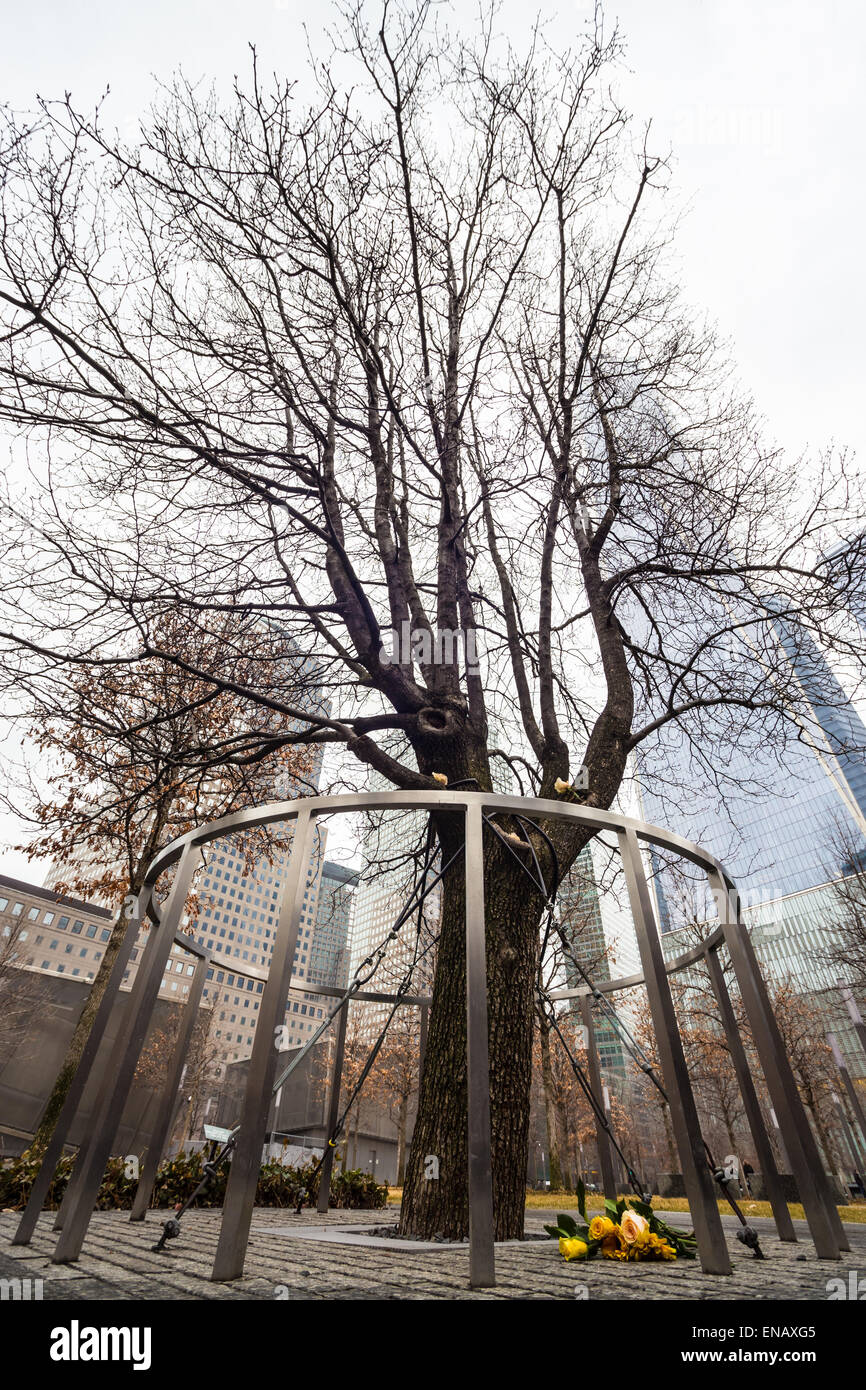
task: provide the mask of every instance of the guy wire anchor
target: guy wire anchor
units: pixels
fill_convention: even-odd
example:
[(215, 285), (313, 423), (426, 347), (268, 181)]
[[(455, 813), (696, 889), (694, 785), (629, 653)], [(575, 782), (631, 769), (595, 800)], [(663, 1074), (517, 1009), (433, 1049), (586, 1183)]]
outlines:
[(181, 1233), (180, 1220), (206, 1186), (216, 1177), (220, 1166), (232, 1151), (235, 1146), (239, 1125), (226, 1141), (218, 1155), (216, 1154), (217, 1142), (212, 1140), (210, 1158), (203, 1164), (203, 1177), (187, 1200), (176, 1209), (176, 1214), (165, 1221), (159, 1241), (150, 1248), (155, 1252), (161, 1254), (168, 1240), (177, 1238)]

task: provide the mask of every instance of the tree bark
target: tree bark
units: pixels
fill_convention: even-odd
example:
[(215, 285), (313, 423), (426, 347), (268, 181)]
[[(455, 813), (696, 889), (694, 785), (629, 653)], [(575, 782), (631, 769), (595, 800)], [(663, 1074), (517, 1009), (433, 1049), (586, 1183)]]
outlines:
[(107, 986), (112, 969), (130, 920), (129, 907), (140, 891), (149, 865), (156, 852), (165, 823), (164, 812), (159, 811), (151, 828), (147, 845), (139, 858), (129, 883), (128, 892), (113, 927), (101, 961), (70, 1040), (64, 1059), (42, 1114), (30, 1151), (36, 1158), (44, 1152), (51, 1138), (69, 1089), (81, 1059), (82, 1053)]
[(50, 1140), (68, 1091), (79, 1065), (82, 1053), (104, 993), (128, 923), (127, 911), (123, 908), (116, 922), (99, 967), (77, 1022), (62, 1064), (44, 1109), (30, 1149), (31, 1155), (37, 1157), (43, 1153)]
[[(532, 1041), (541, 898), (526, 875), (488, 834), (485, 838), (485, 885), (492, 1164), (495, 1238), (500, 1240), (523, 1237), (532, 1058)], [(466, 1042), (465, 887), (459, 862), (444, 880), (439, 949), (418, 1115), (408, 1163), (400, 1225), (401, 1233), (428, 1239), (439, 1233), (455, 1241), (468, 1235)], [(437, 827), (444, 859), (461, 843), (463, 827), (453, 816)], [(436, 1155), (439, 1165), (439, 1179), (425, 1179), (425, 1156)]]

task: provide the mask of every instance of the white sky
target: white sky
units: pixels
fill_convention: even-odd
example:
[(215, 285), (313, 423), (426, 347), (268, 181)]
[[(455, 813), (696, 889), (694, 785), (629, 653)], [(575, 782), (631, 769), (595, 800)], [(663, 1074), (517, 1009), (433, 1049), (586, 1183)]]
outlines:
[[(864, 432), (862, 331), (866, 297), (861, 269), (864, 211), (863, 133), (866, 128), (866, 10), (854, 0), (786, 0), (611, 0), (606, 14), (618, 17), (629, 41), (628, 68), (619, 87), (627, 105), (641, 120), (652, 117), (657, 149), (673, 146), (676, 195), (690, 208), (678, 241), (684, 283), (692, 303), (706, 309), (731, 341), (742, 380), (754, 393), (771, 435), (793, 456), (834, 443), (861, 451)], [(315, 41), (329, 10), (294, 0), (148, 0), (148, 4), (123, 5), (114, 0), (30, 0), (30, 4), (0, 0), (0, 99), (19, 107), (70, 90), (83, 106), (110, 84), (113, 124), (130, 123), (148, 102), (153, 75), (167, 77), (174, 68), (222, 82), (248, 67), (248, 42), (258, 46), (262, 67), (301, 75), (306, 56), (304, 23)], [(591, 12), (589, 0), (538, 1), (552, 43), (568, 47)], [(518, 38), (534, 11), (531, 0), (502, 0), (500, 25)], [(0, 870), (23, 877), (33, 874), (22, 856), (3, 853), (0, 843)], [(0, 820), (0, 842), (16, 838), (14, 826)]]

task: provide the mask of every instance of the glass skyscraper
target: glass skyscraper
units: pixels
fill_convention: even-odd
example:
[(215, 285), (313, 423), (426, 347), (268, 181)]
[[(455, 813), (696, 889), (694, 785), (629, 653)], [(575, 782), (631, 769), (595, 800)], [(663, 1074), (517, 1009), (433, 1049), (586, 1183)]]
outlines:
[[(800, 742), (790, 744), (781, 755), (762, 744), (760, 737), (747, 732), (725, 753), (725, 763), (714, 782), (695, 758), (683, 733), (674, 724), (664, 727), (654, 750), (637, 753), (643, 817), (701, 844), (719, 857), (749, 900), (767, 900), (809, 889), (851, 869), (839, 859), (838, 835), (866, 847), (866, 729), (817, 646), (788, 620), (777, 615), (772, 620), (778, 642), (778, 661), (788, 661), (812, 712)], [(670, 924), (671, 901), (658, 856), (652, 857), (663, 889), (660, 909), (664, 927)]]

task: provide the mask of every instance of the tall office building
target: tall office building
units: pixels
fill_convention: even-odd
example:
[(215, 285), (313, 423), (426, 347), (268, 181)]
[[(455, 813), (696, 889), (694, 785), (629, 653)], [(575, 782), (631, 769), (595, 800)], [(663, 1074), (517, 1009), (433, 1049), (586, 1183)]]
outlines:
[(315, 926), (309, 953), (309, 978), (311, 983), (344, 990), (348, 984), (350, 960), (349, 938), (355, 890), (358, 883), (358, 875), (356, 871), (326, 860), (323, 865), (319, 881)]
[[(412, 897), (419, 866), (425, 850), (428, 819), (425, 812), (388, 812), (367, 815), (362, 838), (362, 863), (354, 896), (351, 938), (351, 972), (352, 976), (384, 941)], [(386, 955), (369, 987), (393, 994), (417, 957), (411, 992), (426, 993), (431, 989), (435, 962), (435, 946), (432, 942), (438, 929), (441, 894), (435, 887), (425, 899), (420, 925), (417, 912), (402, 926), (396, 939), (389, 942)], [(358, 1007), (364, 1032), (374, 1036), (385, 1022), (391, 1006), (368, 1003)], [(393, 789), (374, 773), (371, 778), (371, 790)], [(428, 877), (432, 878), (438, 870), (438, 861), (434, 860)]]
[[(616, 885), (609, 881), (608, 853), (598, 841), (592, 841), (584, 849), (566, 875), (556, 897), (561, 924), (574, 960), (564, 957), (565, 978), (569, 988), (581, 987), (585, 982), (576, 962), (596, 986), (637, 973), (640, 969), (638, 948), (629, 911), (620, 901)], [(604, 1080), (616, 1082), (619, 1089), (627, 1078), (628, 1060), (620, 1033), (605, 1012), (596, 1008), (594, 1022), (597, 1049)], [(608, 996), (608, 1003), (630, 1030), (634, 1021), (623, 998)]]
[[(788, 662), (812, 713), (800, 742), (791, 742), (781, 760), (756, 737), (746, 734), (727, 751), (718, 786), (709, 779), (705, 764), (695, 758), (682, 731), (674, 724), (664, 727), (653, 750), (638, 752), (637, 763), (644, 817), (703, 845), (721, 860), (750, 900), (766, 900), (816, 887), (843, 871), (836, 844), (840, 826), (849, 838), (866, 846), (866, 729), (819, 649), (793, 623), (777, 615), (772, 620), (778, 643), (777, 662)], [(658, 856), (654, 856), (663, 927), (671, 927), (675, 895)], [(760, 795), (746, 788), (761, 785)], [(675, 799), (665, 789), (678, 788)]]
[[(663, 730), (655, 753), (637, 756), (643, 816), (701, 844), (721, 860), (737, 884), (759, 958), (770, 979), (789, 981), (820, 1008), (857, 1075), (864, 1073), (863, 1057), (839, 994), (837, 980), (820, 956), (832, 940), (838, 905), (830, 882), (862, 868), (866, 851), (866, 729), (821, 651), (787, 614), (766, 601), (777, 645), (775, 659), (798, 684), (807, 712), (801, 741), (791, 744), (780, 759), (753, 737), (745, 737), (726, 753), (719, 791), (674, 725)], [(704, 875), (692, 870), (693, 898), (665, 865), (663, 854), (652, 854), (656, 899), (667, 957), (674, 956), (692, 942), (681, 926), (689, 911), (709, 921), (715, 913), (706, 900)], [(660, 769), (659, 786), (677, 784), (681, 789), (673, 809), (670, 797), (657, 792), (655, 769)], [(747, 794), (743, 783), (763, 784), (763, 794)]]
[(863, 532), (831, 550), (824, 558), (828, 576), (844, 606), (856, 620), (861, 628), (866, 632), (866, 532)]

